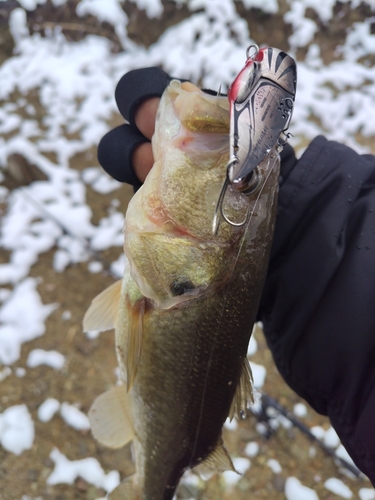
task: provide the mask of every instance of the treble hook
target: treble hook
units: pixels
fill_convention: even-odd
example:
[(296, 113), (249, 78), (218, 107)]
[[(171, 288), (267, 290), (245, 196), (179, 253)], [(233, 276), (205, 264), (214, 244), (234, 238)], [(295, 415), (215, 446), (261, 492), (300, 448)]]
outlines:
[[(218, 200), (216, 205), (213, 219), (212, 232), (213, 235), (216, 236), (218, 232), (222, 218), (230, 225), (234, 227), (242, 227), (248, 222), (250, 214), (250, 205), (247, 210), (245, 219), (240, 222), (235, 222), (229, 219), (224, 212), (223, 204), (226, 192), (228, 188), (231, 183), (229, 179), (229, 170), (231, 166), (236, 161), (235, 157), (228, 162), (226, 172), (226, 176), (220, 192)], [(246, 191), (246, 195), (253, 193), (258, 189), (261, 180), (261, 176), (257, 175), (249, 190)]]

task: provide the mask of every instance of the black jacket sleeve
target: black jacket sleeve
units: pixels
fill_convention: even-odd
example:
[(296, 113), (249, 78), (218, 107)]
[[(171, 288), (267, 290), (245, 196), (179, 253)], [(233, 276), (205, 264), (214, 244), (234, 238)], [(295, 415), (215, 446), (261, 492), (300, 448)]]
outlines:
[(269, 270), (258, 316), (263, 321), (266, 338), (279, 371), (290, 386), (310, 404), (317, 412), (328, 415), (342, 442), (358, 467), (375, 483), (375, 157), (370, 155), (361, 156), (346, 146), (318, 137), (309, 146), (298, 162), (286, 157), (282, 173), (277, 220)]

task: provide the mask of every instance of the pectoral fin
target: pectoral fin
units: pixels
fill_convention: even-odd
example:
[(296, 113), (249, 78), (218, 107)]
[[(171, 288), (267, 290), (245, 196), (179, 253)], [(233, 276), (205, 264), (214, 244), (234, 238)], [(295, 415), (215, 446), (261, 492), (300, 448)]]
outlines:
[(93, 299), (93, 300), (83, 319), (83, 327), (84, 331), (91, 331), (95, 330), (104, 331), (115, 327), (118, 312), (122, 280), (119, 280), (110, 286)]
[(141, 357), (143, 334), (143, 323), (146, 306), (146, 298), (141, 298), (134, 305), (128, 304), (130, 314), (129, 315), (130, 320), (129, 324), (130, 326), (128, 334), (128, 342), (127, 361), (126, 365), (127, 371), (127, 390), (129, 391), (133, 384), (137, 373)]
[(97, 397), (90, 409), (88, 414), (93, 434), (96, 439), (101, 443), (112, 448), (120, 448), (132, 440), (134, 436), (134, 432), (131, 415), (131, 401), (130, 397), (126, 392), (125, 387), (121, 385), (113, 388)]
[(219, 443), (217, 446), (208, 456), (205, 460), (198, 465), (194, 470), (199, 474), (216, 473), (220, 473), (228, 470), (232, 471), (237, 472), (234, 467), (233, 463), (223, 443), (222, 439), (221, 437)]
[(253, 391), (252, 387), (253, 381), (251, 369), (248, 359), (245, 356), (242, 361), (240, 379), (236, 389), (235, 395), (234, 395), (229, 414), (230, 421), (236, 414), (240, 419), (245, 414), (249, 405), (254, 402), (253, 395)]

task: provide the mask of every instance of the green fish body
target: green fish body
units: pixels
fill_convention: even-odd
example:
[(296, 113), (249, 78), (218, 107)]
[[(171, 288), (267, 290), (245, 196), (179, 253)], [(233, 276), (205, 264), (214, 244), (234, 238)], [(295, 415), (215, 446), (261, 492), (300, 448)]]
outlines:
[(183, 472), (198, 465), (201, 470), (221, 471), (234, 468), (222, 440), (222, 427), (227, 417), (244, 413), (251, 400), (251, 373), (247, 358), (247, 348), (255, 319), (267, 269), (276, 213), (279, 167), (279, 159), (275, 148), (258, 167), (263, 181), (254, 194), (244, 195), (228, 187), (223, 204), (225, 215), (236, 224), (247, 219), (247, 223), (239, 227), (222, 222), (216, 235), (211, 234), (216, 204), (225, 178), (228, 158), (229, 111), (226, 97), (207, 95), (191, 84), (172, 81), (164, 93), (159, 107), (153, 144), (155, 163), (143, 186), (132, 198), (127, 211), (125, 225), (125, 251), (128, 261), (122, 281), (114, 284), (95, 299), (85, 315), (84, 330), (115, 328), (117, 356), (123, 384), (98, 397), (89, 412), (94, 437), (108, 446), (119, 447), (133, 440), (136, 473), (112, 492), (110, 499), (171, 500)]

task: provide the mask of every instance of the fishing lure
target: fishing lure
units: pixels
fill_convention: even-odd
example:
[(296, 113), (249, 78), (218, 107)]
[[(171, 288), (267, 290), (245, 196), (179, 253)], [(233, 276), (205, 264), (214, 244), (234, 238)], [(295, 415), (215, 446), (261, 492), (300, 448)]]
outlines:
[[(213, 234), (217, 234), (220, 223), (220, 217), (233, 226), (243, 226), (247, 220), (236, 222), (230, 220), (224, 213), (223, 206), (226, 191), (230, 184), (236, 191), (246, 194), (254, 193), (260, 186), (262, 180), (257, 167), (277, 145), (277, 152), (281, 152), (289, 136), (287, 132), (291, 120), (296, 90), (297, 73), (295, 59), (279, 49), (269, 47), (260, 49), (255, 45), (250, 45), (246, 52), (247, 59), (245, 65), (231, 84), (228, 91), (228, 98), (230, 106), (230, 134), (229, 157), (226, 177), (216, 206), (213, 224)], [(284, 133), (284, 141), (279, 137)]]

